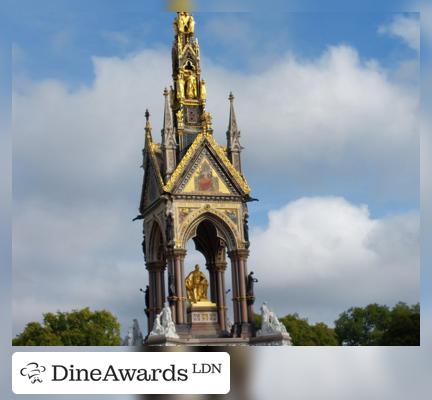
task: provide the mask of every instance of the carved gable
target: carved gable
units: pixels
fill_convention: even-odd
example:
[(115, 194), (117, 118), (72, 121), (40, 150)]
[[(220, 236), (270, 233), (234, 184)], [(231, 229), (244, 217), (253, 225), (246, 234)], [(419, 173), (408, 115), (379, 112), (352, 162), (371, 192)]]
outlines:
[(201, 195), (222, 196), (237, 195), (239, 194), (231, 182), (227, 174), (222, 168), (206, 146), (201, 149), (200, 153), (189, 166), (185, 172), (185, 174), (175, 191), (178, 194)]

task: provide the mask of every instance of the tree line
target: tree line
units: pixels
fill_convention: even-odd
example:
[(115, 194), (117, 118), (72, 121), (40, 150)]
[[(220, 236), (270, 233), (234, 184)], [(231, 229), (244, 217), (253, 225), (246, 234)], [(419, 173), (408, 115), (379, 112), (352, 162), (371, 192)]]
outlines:
[[(419, 303), (410, 306), (400, 301), (392, 308), (385, 305), (370, 304), (365, 307), (353, 307), (341, 313), (334, 323), (334, 328), (322, 322), (312, 324), (305, 318), (300, 317), (297, 313), (287, 315), (279, 319), (287, 329), (291, 336), (293, 345), (306, 346), (405, 346), (420, 346), (420, 307)], [(43, 315), (43, 322), (30, 322), (21, 333), (13, 339), (12, 344), (18, 346), (107, 346), (120, 345), (121, 341), (120, 332), (120, 325), (116, 316), (106, 310), (98, 311), (92, 311), (88, 308), (67, 312), (47, 313)], [(261, 325), (261, 315), (255, 315), (255, 325), (258, 330)]]
[[(285, 326), (291, 337), (293, 345), (308, 346), (336, 346), (340, 345), (349, 346), (420, 346), (420, 307), (419, 303), (410, 306), (400, 301), (392, 308), (385, 305), (370, 304), (365, 307), (353, 307), (341, 313), (334, 323), (334, 328), (322, 322), (310, 324), (306, 318), (301, 318), (297, 313), (284, 316), (280, 320)], [(261, 315), (256, 315), (256, 326), (259, 330), (261, 323)]]

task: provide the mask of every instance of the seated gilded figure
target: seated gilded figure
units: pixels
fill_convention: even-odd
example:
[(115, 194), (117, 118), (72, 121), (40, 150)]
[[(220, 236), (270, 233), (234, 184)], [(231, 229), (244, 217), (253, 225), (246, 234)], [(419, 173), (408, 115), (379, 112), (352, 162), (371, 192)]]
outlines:
[(207, 293), (208, 287), (208, 282), (204, 274), (200, 270), (198, 263), (192, 272), (188, 274), (185, 281), (185, 285), (187, 292), (187, 299), (193, 303), (197, 303), (201, 301), (208, 301)]

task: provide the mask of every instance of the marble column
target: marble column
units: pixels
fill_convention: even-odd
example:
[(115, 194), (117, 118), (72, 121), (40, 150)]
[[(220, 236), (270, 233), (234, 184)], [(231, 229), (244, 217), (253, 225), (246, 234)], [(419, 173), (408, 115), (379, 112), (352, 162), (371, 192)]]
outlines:
[(225, 287), (224, 276), (226, 268), (226, 262), (220, 262), (215, 265), (216, 279), (216, 286), (217, 292), (216, 297), (216, 301), (218, 308), (218, 317), (221, 330), (224, 331), (226, 330), (226, 312), (225, 291)]
[(237, 325), (240, 323), (240, 319), (239, 300), (238, 295), (239, 297), (238, 280), (238, 259), (236, 253), (234, 251), (227, 253), (231, 261), (232, 286), (233, 313), (234, 315), (234, 324)]
[(176, 293), (175, 292), (176, 302), (176, 324), (182, 324), (186, 323), (186, 308), (185, 303), (186, 299), (186, 295), (184, 279), (184, 261), (186, 254), (186, 250), (182, 249), (173, 249), (172, 253), (174, 261), (174, 278)]

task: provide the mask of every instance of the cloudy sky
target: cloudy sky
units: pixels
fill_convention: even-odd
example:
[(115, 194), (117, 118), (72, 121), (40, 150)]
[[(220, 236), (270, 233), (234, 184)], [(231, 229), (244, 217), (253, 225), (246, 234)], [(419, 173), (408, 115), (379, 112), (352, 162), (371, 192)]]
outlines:
[[(290, 256), (286, 263), (276, 263), (269, 278), (260, 271), (259, 260), (266, 255), (254, 243), (250, 264), (260, 277), (259, 298), (269, 298), (279, 313), (295, 310), (314, 319), (329, 319), (353, 303), (415, 301), (419, 297), (417, 280), (418, 272), (418, 157), (415, 128), (417, 93), (417, 14), (390, 14), (400, 10), (422, 10), (422, 167), (422, 328), (422, 349), (384, 348), (286, 348), (280, 358), (280, 349), (262, 348), (252, 353), (250, 382), (256, 398), (286, 398), (286, 392), (299, 399), (371, 399), (422, 399), (430, 396), (431, 256), (432, 225), (431, 199), (432, 141), (424, 129), (431, 126), (432, 86), (431, 76), (432, 8), (428, 2), (381, 1), (345, 2), (334, 0), (323, 2), (273, 0), (277, 12), (262, 14), (197, 14), (197, 29), (203, 54), (204, 74), (209, 86), (209, 106), (218, 123), (217, 139), (223, 140), (227, 116), (227, 93), (231, 88), (236, 94), (237, 118), (241, 126), (247, 176), (259, 201), (251, 206), (253, 239), (269, 243), (272, 235), (290, 237), (277, 250)], [(14, 292), (13, 335), (19, 332), (27, 321), (39, 319), (42, 312), (83, 306), (104, 307), (117, 313), (125, 325), (142, 311), (137, 287), (146, 284), (139, 246), (140, 228), (129, 222), (136, 213), (141, 172), (138, 168), (142, 140), (143, 110), (150, 106), (155, 136), (159, 133), (162, 113), (162, 88), (169, 83), (169, 53), (172, 15), (163, 14), (153, 0), (147, 2), (79, 1), (34, 2), (21, 0), (21, 6), (1, 12), (0, 41), (1, 59), (8, 61), (8, 40), (14, 44)], [(0, 262), (9, 265), (8, 163), (10, 140), (5, 134), (5, 69), (1, 69), (0, 148)], [(258, 10), (257, 1), (224, 1), (202, 3), (208, 10)], [(257, 102), (246, 93), (268, 78), (276, 88), (259, 94), (274, 98)], [(8, 315), (8, 268), (2, 269), (2, 315)], [(2, 397), (10, 399), (10, 370), (0, 374)], [(269, 136), (278, 139), (271, 152), (263, 153), (256, 143)], [(11, 364), (7, 352), (0, 352), (1, 368)], [(1, 324), (0, 334), (10, 343), (6, 324)], [(272, 72), (278, 70), (286, 78), (275, 83)], [(327, 89), (312, 95), (313, 83)], [(285, 14), (280, 10), (325, 12)], [(344, 80), (338, 86), (332, 69)], [(235, 41), (223, 37), (229, 29)], [(1, 7), (17, 3), (4, 0)], [(342, 282), (356, 281), (347, 287)]]
[[(398, 301), (413, 303), (419, 301), (419, 17), (417, 13), (196, 13), (196, 33), (200, 40), (203, 74), (208, 86), (208, 110), (213, 114), (216, 139), (223, 144), (228, 116), (228, 92), (234, 91), (237, 118), (242, 134), (244, 172), (259, 202), (250, 204), (252, 245), (249, 265), (258, 278), (257, 303), (267, 300), (280, 316), (293, 311), (315, 322), (321, 320), (330, 323), (348, 307), (376, 302), (392, 305)], [(13, 179), (13, 334), (19, 333), (28, 321), (40, 319), (43, 312), (84, 307), (107, 308), (119, 316), (124, 332), (134, 317), (144, 325), (142, 297), (138, 289), (147, 285), (140, 245), (141, 229), (139, 222), (130, 222), (137, 212), (142, 174), (140, 169), (144, 110), (150, 108), (154, 139), (158, 138), (162, 123), (163, 87), (170, 85), (170, 54), (173, 14), (148, 12), (140, 2), (129, 2), (127, 8), (112, 2), (108, 8), (96, 1), (86, 13), (80, 1), (73, 4), (41, 2), (36, 9), (31, 2), (9, 20), (11, 28), (17, 25), (13, 50)], [(189, 269), (196, 255), (191, 255)]]

